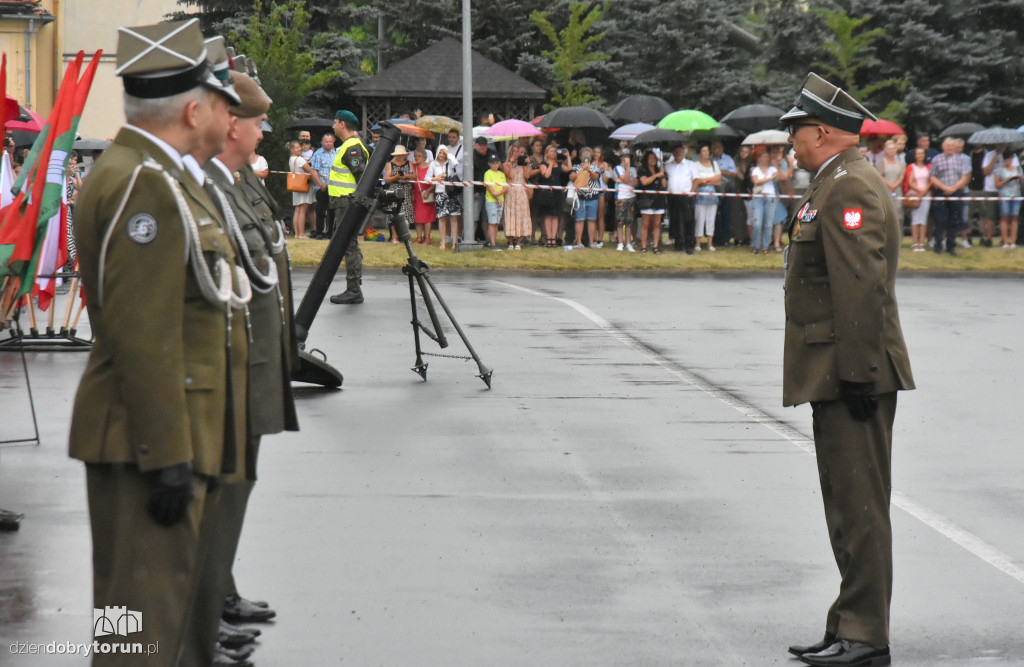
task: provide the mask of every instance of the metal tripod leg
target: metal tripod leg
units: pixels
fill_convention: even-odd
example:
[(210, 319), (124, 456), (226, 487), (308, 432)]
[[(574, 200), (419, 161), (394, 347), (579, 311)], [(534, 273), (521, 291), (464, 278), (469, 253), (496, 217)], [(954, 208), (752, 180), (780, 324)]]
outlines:
[(420, 375), (424, 381), (427, 379), (427, 372), (428, 364), (423, 361), (420, 340), (420, 332), (421, 324), (418, 317), (418, 311), (416, 306), (414, 276), (412, 272), (407, 272), (409, 285), (411, 310), (412, 310), (412, 319), (411, 323), (413, 328), (416, 355), (415, 366), (411, 369)]
[[(490, 389), (491, 385), (491, 378), (494, 371), (486, 367), (481, 360), (441, 295), (436, 287), (433, 283), (428, 273), (424, 272), (422, 278), (426, 281), (448, 318), (451, 322), (462, 340), (474, 361), (478, 364), (479, 373), (477, 377), (481, 378)], [(429, 302), (426, 291), (424, 291), (425, 301)]]

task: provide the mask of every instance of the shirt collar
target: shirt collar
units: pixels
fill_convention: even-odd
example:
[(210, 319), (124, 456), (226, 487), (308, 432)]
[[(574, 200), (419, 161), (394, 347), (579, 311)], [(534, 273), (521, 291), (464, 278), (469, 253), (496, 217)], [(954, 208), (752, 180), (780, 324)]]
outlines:
[(227, 182), (233, 183), (236, 180), (234, 174), (217, 158), (213, 158), (210, 162), (225, 178)]
[(825, 168), (835, 159), (840, 155), (836, 154), (826, 160), (819, 168), (815, 174), (815, 178), (822, 173)]
[(124, 128), (134, 132), (142, 136), (160, 148), (175, 164), (178, 168), (184, 168), (183, 159), (180, 153), (169, 144), (146, 130), (130, 124), (126, 124)]
[(190, 154), (182, 157), (185, 169), (199, 185), (204, 185), (206, 176), (195, 157)]

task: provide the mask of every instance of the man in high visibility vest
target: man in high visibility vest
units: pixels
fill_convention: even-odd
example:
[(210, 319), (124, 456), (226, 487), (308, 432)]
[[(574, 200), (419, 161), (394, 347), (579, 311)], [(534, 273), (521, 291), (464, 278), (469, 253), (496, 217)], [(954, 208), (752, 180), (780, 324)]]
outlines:
[[(367, 165), (369, 153), (357, 134), (358, 121), (354, 114), (346, 110), (339, 110), (336, 114), (333, 127), (335, 134), (342, 142), (331, 167), (328, 188), (330, 208), (335, 211), (336, 228), (347, 212), (358, 181)], [(347, 288), (345, 292), (330, 297), (330, 302), (338, 304), (361, 304), (364, 300), (361, 290), (362, 264), (362, 254), (358, 242), (358, 234), (354, 234), (346, 251), (345, 258)]]

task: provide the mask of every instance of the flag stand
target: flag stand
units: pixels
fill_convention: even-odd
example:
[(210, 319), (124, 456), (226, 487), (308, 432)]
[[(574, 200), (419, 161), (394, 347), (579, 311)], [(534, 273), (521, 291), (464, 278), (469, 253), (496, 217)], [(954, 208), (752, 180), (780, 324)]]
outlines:
[(11, 338), (0, 344), (4, 350), (16, 351), (20, 352), (22, 366), (33, 425), (34, 434), (33, 438), (20, 438), (0, 440), (0, 446), (31, 445), (40, 446), (40, 440), (38, 423), (30, 380), (24, 343), (24, 333), (20, 325), (19, 316), (21, 312), (17, 312), (7, 324), (11, 327)]
[[(55, 300), (50, 306), (50, 315), (46, 328), (41, 331), (36, 325), (35, 311), (30, 299), (25, 301), (29, 310), (31, 325), (27, 334), (19, 326), (17, 335), (12, 327), (11, 337), (0, 342), (0, 351), (20, 351), (24, 354), (24, 349), (35, 351), (87, 351), (92, 348), (93, 340), (78, 337), (77, 324), (85, 307), (81, 299), (76, 299), (80, 282), (80, 274), (77, 270), (37, 276), (40, 278), (62, 278), (71, 282), (61, 329), (54, 328), (54, 318)], [(77, 309), (73, 321), (71, 317), (77, 300)]]

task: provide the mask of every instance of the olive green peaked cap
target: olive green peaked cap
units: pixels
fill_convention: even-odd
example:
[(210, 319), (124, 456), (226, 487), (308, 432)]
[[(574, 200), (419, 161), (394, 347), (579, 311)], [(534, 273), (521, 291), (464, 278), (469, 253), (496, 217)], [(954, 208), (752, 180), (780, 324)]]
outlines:
[(136, 97), (150, 99), (168, 97), (202, 86), (224, 95), (233, 106), (240, 102), (230, 82), (219, 79), (214, 73), (197, 19), (144, 26), (119, 28), (116, 74), (122, 78), (126, 93)]
[(865, 119), (877, 120), (876, 116), (855, 100), (846, 92), (812, 72), (807, 77), (801, 88), (794, 107), (780, 118), (780, 124), (788, 125), (803, 119), (812, 118), (819, 120), (826, 124), (851, 133), (859, 133)]

